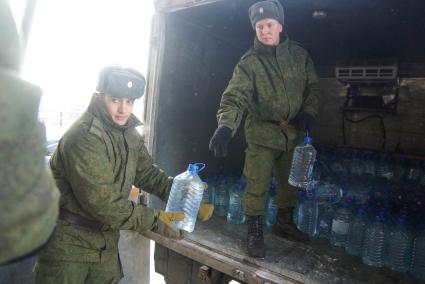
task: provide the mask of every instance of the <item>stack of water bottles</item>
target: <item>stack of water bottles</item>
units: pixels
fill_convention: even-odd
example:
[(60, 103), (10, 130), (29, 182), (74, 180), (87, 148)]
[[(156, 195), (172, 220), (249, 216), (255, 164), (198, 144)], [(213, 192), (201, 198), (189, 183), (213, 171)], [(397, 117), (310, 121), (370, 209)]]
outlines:
[[(310, 140), (300, 145), (299, 149), (310, 148), (310, 164), (297, 167), (305, 175), (297, 174), (300, 178), (291, 180), (294, 175), (290, 174), (289, 183), (299, 187), (297, 204), (294, 210), (294, 219), (298, 228), (312, 237), (328, 239), (332, 245), (344, 248), (347, 253), (360, 257), (365, 264), (377, 267), (386, 267), (396, 271), (409, 273), (418, 279), (425, 280), (425, 161), (404, 158), (346, 149), (337, 149), (326, 147), (317, 147), (317, 159), (314, 165), (314, 171), (310, 174), (311, 161), (314, 156)], [(300, 156), (295, 148), (293, 166), (297, 164), (296, 155)]]
[[(214, 215), (221, 217), (225, 217), (228, 223), (235, 224), (243, 224), (245, 221), (245, 212), (243, 204), (243, 197), (246, 185), (246, 179), (244, 175), (238, 174), (211, 173), (205, 179), (205, 181), (208, 185), (208, 189), (203, 196), (203, 202), (207, 203), (214, 204)], [(277, 184), (274, 176), (271, 180), (270, 185), (265, 204), (266, 210), (263, 220), (265, 225), (269, 228), (275, 223), (277, 212), (276, 196)]]

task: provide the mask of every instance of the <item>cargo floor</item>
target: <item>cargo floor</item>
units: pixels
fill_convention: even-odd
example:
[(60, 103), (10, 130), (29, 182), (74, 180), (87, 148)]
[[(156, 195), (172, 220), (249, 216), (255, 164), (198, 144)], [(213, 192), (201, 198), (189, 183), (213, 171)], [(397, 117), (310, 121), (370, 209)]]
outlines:
[(214, 216), (208, 222), (197, 222), (195, 231), (179, 241), (172, 241), (155, 234), (148, 233), (148, 236), (157, 242), (181, 254), (219, 270), (236, 278), (250, 283), (257, 278), (259, 284), (268, 281), (279, 283), (400, 283), (421, 283), (406, 274), (398, 273), (385, 268), (375, 268), (362, 264), (361, 259), (347, 254), (344, 249), (331, 246), (326, 240), (313, 240), (305, 244), (299, 244), (275, 237), (270, 231), (265, 230), (265, 240), (267, 248), (267, 257), (263, 260), (259, 260), (248, 257), (245, 250), (246, 225), (232, 225), (227, 223), (225, 219)]

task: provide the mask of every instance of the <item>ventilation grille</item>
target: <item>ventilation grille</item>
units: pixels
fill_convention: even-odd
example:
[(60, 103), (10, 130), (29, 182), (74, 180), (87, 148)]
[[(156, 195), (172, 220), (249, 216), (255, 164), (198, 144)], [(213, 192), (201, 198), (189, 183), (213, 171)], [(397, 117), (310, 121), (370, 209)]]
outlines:
[(389, 80), (397, 78), (397, 67), (393, 66), (356, 66), (354, 67), (336, 67), (335, 70), (337, 79), (348, 81), (355, 80)]

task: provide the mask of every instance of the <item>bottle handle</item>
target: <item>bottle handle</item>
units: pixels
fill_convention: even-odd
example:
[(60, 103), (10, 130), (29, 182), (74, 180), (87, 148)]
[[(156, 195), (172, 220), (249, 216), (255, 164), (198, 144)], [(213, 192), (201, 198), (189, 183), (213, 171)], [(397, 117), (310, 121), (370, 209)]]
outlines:
[(194, 163), (194, 166), (195, 164), (198, 169), (197, 172), (198, 172), (202, 171), (205, 167), (206, 166), (205, 163)]

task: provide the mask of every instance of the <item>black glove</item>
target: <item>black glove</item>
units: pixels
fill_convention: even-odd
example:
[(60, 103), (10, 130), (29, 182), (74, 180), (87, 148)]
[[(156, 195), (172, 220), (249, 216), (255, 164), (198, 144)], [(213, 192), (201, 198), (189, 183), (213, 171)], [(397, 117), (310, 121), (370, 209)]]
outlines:
[(311, 115), (306, 113), (302, 113), (298, 115), (298, 123), (299, 129), (303, 131), (304, 133), (306, 130), (310, 133), (312, 129), (313, 124), (315, 120), (315, 118)]
[(231, 131), (228, 127), (221, 125), (219, 125), (217, 129), (215, 131), (209, 143), (209, 149), (214, 152), (215, 157), (225, 157), (227, 154), (227, 146), (231, 139), (232, 138)]

